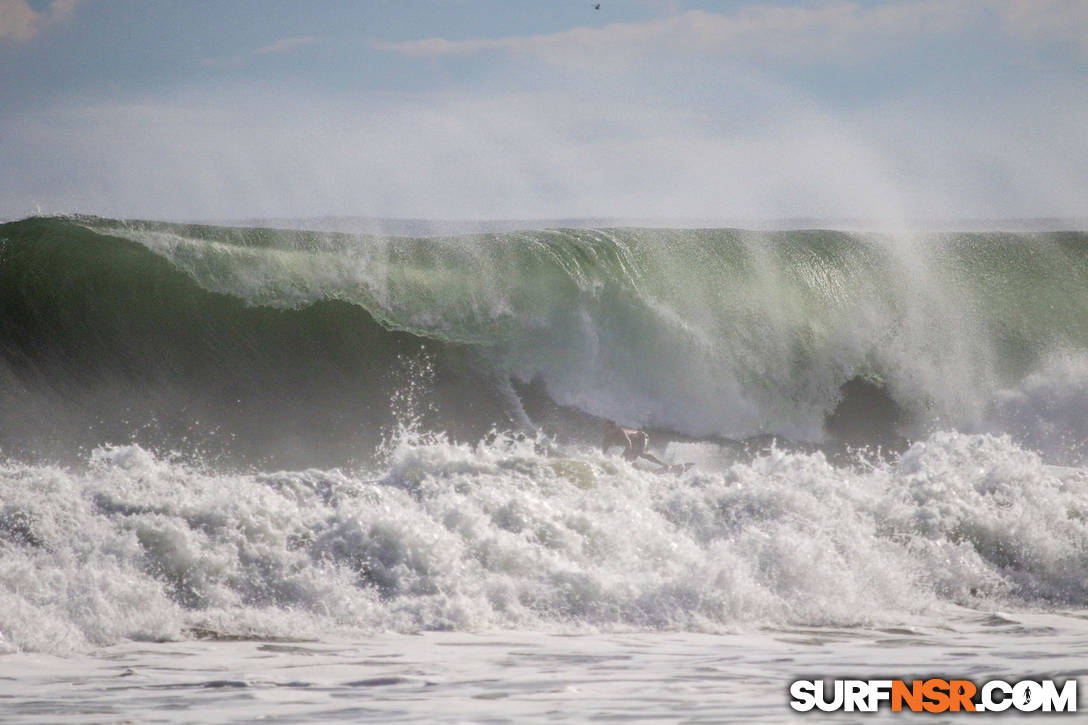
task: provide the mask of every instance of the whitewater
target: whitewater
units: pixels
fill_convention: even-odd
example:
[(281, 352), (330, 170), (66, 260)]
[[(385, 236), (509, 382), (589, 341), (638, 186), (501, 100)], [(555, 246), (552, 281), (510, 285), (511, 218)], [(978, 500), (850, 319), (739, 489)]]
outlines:
[[(1080, 232), (927, 234), (699, 229), (550, 229), (451, 237), (392, 237), (87, 218), (32, 218), (0, 226), (0, 696), (10, 722), (146, 720), (153, 710), (162, 721), (570, 721), (598, 718), (701, 722), (789, 721), (788, 683), (801, 677), (1085, 678), (1088, 669), (1088, 236)], [(667, 462), (695, 464), (678, 476), (600, 452), (603, 419), (650, 429), (652, 450)]]

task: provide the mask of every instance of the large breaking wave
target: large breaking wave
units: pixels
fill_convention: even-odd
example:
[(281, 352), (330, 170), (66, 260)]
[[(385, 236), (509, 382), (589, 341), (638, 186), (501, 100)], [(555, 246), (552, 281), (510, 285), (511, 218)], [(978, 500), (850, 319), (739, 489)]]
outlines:
[(490, 428), (531, 428), (546, 422), (541, 411), (571, 411), (553, 433), (590, 425), (577, 416), (600, 416), (689, 436), (739, 439), (768, 434), (795, 441), (822, 441), (872, 429), (883, 420), (901, 442), (938, 429), (1005, 433), (1061, 462), (1082, 460), (1088, 429), (1088, 237), (1083, 233), (882, 235), (823, 231), (773, 232), (624, 229), (534, 231), (446, 238), (391, 238), (51, 217), (0, 226), (0, 379), (3, 383), (2, 451), (60, 458), (75, 448), (130, 441), (167, 449), (194, 448), (292, 465), (339, 463), (367, 457), (395, 418), (390, 400), (410, 386), (423, 424), (474, 441)]
[[(387, 238), (51, 217), (0, 226), (0, 650), (79, 651), (129, 638), (321, 636), (326, 631), (527, 628), (567, 631), (673, 629), (719, 631), (745, 625), (858, 625), (900, 622), (956, 609), (1088, 606), (1088, 478), (1085, 471), (1088, 395), (1088, 236), (1080, 233), (895, 236), (818, 231), (763, 233), (728, 230), (558, 230), (448, 238)], [(653, 449), (669, 463), (695, 463), (681, 475), (663, 474), (599, 453), (600, 416), (654, 428)], [(893, 442), (900, 455), (839, 460), (834, 442)]]

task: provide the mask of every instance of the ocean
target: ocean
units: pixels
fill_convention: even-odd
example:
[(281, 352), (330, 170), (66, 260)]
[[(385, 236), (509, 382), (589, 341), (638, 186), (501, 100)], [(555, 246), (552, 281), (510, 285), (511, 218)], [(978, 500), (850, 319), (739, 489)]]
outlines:
[[(653, 228), (563, 228), (417, 237), (50, 216), (0, 224), (0, 720), (15, 722), (433, 721), (438, 722), (733, 722), (917, 720), (908, 713), (798, 713), (789, 706), (792, 680), (829, 678), (1057, 679), (1088, 678), (1088, 234), (1081, 232), (894, 232)], [(652, 452), (682, 473), (601, 452), (604, 420), (646, 429)], [(951, 711), (926, 722), (962, 720)]]

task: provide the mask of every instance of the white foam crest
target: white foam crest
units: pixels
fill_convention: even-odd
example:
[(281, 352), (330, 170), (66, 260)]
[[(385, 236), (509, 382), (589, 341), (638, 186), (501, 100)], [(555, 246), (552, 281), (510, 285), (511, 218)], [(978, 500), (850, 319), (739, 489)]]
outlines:
[[(548, 441), (500, 435), (481, 445), (454, 444), (440, 437), (406, 436), (391, 445), (386, 466), (372, 473), (337, 470), (226, 474), (198, 470), (132, 445), (98, 449), (83, 471), (9, 463), (0, 466), (0, 627), (6, 647), (64, 653), (130, 639), (170, 639), (204, 634), (301, 637), (329, 630), (652, 629), (719, 631), (761, 624), (855, 625), (893, 621), (954, 603), (971, 606), (1083, 606), (1088, 600), (1088, 470), (1051, 468), (1004, 437), (942, 433), (914, 446), (897, 464), (855, 469), (833, 467), (822, 456), (772, 449), (744, 463), (704, 447), (700, 465), (682, 476), (661, 475), (585, 449), (560, 450)], [(699, 447), (670, 447), (666, 456), (686, 455)]]
[(138, 541), (126, 531), (117, 528), (109, 518), (96, 515), (94, 501), (85, 496), (81, 479), (57, 468), (5, 464), (0, 471), (3, 504), (0, 514), (0, 628), (14, 647), (63, 653), (112, 642), (122, 637), (158, 639), (178, 634), (178, 610), (155, 578), (132, 568), (131, 561), (140, 554)]
[(142, 244), (188, 274), (207, 290), (240, 298), (249, 304), (285, 308), (299, 308), (321, 300), (337, 298), (365, 304), (374, 300), (389, 303), (381, 262), (385, 246), (379, 240), (371, 240), (370, 245), (330, 245), (328, 249), (285, 249), (248, 246), (188, 237), (172, 232), (122, 226), (108, 227), (109, 233)]
[(791, 240), (764, 238), (756, 234), (657, 238), (631, 230), (629, 239), (611, 239), (618, 251), (638, 250), (632, 264), (643, 275), (620, 293), (595, 291), (570, 301), (575, 312), (552, 319), (552, 331), (521, 342), (504, 361), (520, 379), (542, 378), (556, 401), (635, 425), (669, 428), (693, 435), (724, 435), (739, 438), (768, 431), (799, 440), (822, 440), (825, 420), (841, 399), (840, 386), (856, 376), (877, 378), (917, 423), (914, 433), (929, 431), (934, 424), (976, 427), (984, 404), (996, 386), (994, 341), (976, 300), (943, 266), (939, 243), (906, 235), (840, 235), (817, 233)]
[(1075, 352), (1050, 355), (1037, 371), (1027, 377), (1018, 387), (999, 391), (994, 396), (988, 414), (988, 425), (990, 429), (1008, 432), (1023, 444), (1041, 452), (1047, 459), (1056, 462), (1073, 462), (1082, 463), (1088, 459), (1088, 354)]
[(1019, 449), (1007, 436), (971, 435), (943, 432), (913, 446), (898, 463), (885, 523), (895, 534), (909, 537), (909, 549), (921, 558), (926, 575), (939, 594), (964, 602), (979, 596), (1082, 605), (1088, 598), (1088, 469), (1047, 466), (1036, 453)]

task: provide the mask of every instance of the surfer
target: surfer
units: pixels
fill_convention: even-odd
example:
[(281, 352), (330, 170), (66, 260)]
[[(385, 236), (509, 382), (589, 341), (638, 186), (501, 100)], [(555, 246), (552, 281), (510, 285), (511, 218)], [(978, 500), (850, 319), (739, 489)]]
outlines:
[(605, 421), (602, 452), (606, 453), (611, 446), (624, 446), (622, 456), (625, 460), (633, 462), (639, 458), (644, 458), (665, 468), (670, 468), (667, 464), (646, 451), (648, 445), (649, 437), (646, 432), (635, 429), (624, 428), (613, 421)]

